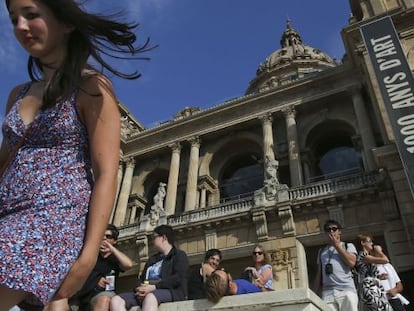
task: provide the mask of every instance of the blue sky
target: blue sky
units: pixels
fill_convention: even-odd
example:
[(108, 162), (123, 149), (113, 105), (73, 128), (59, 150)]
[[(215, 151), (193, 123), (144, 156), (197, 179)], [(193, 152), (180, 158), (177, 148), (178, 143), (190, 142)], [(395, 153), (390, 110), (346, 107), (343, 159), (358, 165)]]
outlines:
[[(195, 106), (204, 109), (223, 102), (229, 99), (243, 95), (249, 83), (255, 76), (256, 69), (263, 60), (274, 51), (280, 48), (280, 39), (289, 18), (293, 27), (301, 34), (304, 44), (317, 48), (340, 60), (345, 52), (340, 33), (341, 29), (347, 25), (350, 14), (350, 8), (347, 0), (157, 0), (89, 0), (87, 8), (95, 12), (110, 13), (116, 10), (125, 10), (130, 20), (138, 20), (141, 24), (137, 34), (141, 43), (149, 36), (153, 44), (159, 44), (158, 48), (147, 54), (151, 61), (125, 61), (113, 63), (121, 70), (137, 69), (143, 74), (140, 79), (132, 81), (112, 78), (118, 98), (123, 102), (144, 126), (151, 127), (171, 119), (180, 110), (186, 106)], [(27, 57), (14, 38), (5, 7), (0, 8), (0, 66), (2, 73), (0, 88), (0, 112), (3, 119), (8, 93), (13, 86), (28, 80), (26, 69)]]

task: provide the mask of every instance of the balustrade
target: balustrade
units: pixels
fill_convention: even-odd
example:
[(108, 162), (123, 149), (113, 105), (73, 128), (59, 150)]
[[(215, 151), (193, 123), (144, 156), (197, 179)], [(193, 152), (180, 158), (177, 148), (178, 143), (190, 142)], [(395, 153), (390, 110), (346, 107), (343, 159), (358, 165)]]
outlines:
[[(321, 196), (331, 195), (354, 190), (370, 187), (377, 185), (383, 180), (384, 176), (380, 170), (375, 172), (361, 173), (345, 176), (335, 178), (305, 185), (294, 188), (288, 190), (289, 196), (289, 200), (293, 201), (304, 200)], [(238, 199), (223, 202), (214, 206), (196, 210), (189, 211), (177, 216), (172, 215), (168, 217), (168, 225), (175, 226), (194, 223), (238, 214), (249, 211), (254, 207), (253, 193), (246, 197), (239, 196)], [(139, 228), (139, 224), (131, 224), (120, 228), (120, 236), (128, 236), (137, 232)]]

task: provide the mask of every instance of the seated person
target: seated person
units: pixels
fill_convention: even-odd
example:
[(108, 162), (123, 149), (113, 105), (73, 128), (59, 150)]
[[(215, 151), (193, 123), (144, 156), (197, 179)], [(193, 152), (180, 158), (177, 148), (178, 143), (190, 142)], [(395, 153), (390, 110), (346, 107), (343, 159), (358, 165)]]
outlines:
[(207, 300), (217, 303), (223, 296), (230, 295), (237, 295), (253, 293), (259, 292), (263, 291), (258, 286), (244, 279), (237, 279), (233, 280), (230, 274), (224, 270), (215, 270), (207, 279), (205, 284)]
[(272, 265), (268, 264), (268, 260), (267, 255), (264, 249), (261, 245), (256, 245), (253, 249), (252, 253), (254, 265), (247, 267), (243, 273), (241, 278), (246, 279), (257, 285), (257, 286), (266, 290), (273, 290), (273, 276)]
[(154, 229), (152, 240), (154, 248), (159, 252), (151, 256), (146, 263), (143, 271), (139, 278), (138, 283), (134, 291), (120, 294), (111, 298), (110, 311), (125, 311), (134, 306), (141, 306), (141, 311), (157, 310), (159, 303), (184, 300), (187, 298), (187, 282), (186, 277), (188, 269), (188, 259), (186, 253), (174, 246), (174, 235), (172, 227), (167, 225), (160, 225)]
[(74, 310), (76, 305), (78, 305), (80, 311), (93, 310), (109, 310), (110, 299), (115, 295), (114, 288), (109, 287), (109, 281), (107, 280), (107, 276), (117, 277), (120, 271), (125, 271), (131, 268), (134, 263), (127, 255), (115, 247), (119, 234), (118, 230), (113, 224), (108, 224), (104, 237), (101, 244), (96, 264), (81, 290), (70, 299), (70, 304)]
[(211, 249), (206, 252), (203, 263), (199, 265), (193, 270), (189, 276), (188, 283), (188, 298), (189, 300), (206, 298), (204, 286), (207, 277), (210, 276), (213, 271), (217, 269), (222, 259), (221, 251), (217, 249)]

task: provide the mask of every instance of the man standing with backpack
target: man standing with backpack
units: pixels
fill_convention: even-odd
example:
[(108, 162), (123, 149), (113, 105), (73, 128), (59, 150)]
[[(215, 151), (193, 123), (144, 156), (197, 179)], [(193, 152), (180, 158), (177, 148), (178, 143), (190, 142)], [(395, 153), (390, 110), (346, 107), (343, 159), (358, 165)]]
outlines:
[(318, 269), (315, 280), (315, 289), (318, 293), (321, 289), (321, 298), (330, 306), (332, 310), (343, 311), (358, 311), (358, 297), (353, 278), (352, 271), (356, 263), (357, 253), (355, 246), (351, 243), (345, 243), (341, 241), (341, 231), (342, 227), (336, 220), (328, 220), (324, 225), (324, 229), (328, 242), (325, 247), (319, 250), (317, 259)]

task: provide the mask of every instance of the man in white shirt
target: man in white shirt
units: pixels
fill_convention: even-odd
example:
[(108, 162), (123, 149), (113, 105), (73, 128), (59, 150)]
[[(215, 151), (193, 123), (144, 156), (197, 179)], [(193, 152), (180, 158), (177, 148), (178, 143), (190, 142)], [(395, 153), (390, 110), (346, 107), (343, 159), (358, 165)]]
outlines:
[(403, 290), (403, 286), (401, 281), (398, 275), (393, 266), (389, 263), (385, 264), (378, 264), (377, 266), (380, 273), (380, 282), (384, 289), (387, 294), (388, 300), (392, 307), (394, 311), (405, 311), (404, 305), (409, 304), (408, 300), (400, 294)]
[(355, 247), (352, 243), (345, 243), (341, 241), (341, 231), (342, 227), (336, 220), (328, 220), (323, 227), (328, 241), (328, 245), (320, 250), (317, 258), (318, 269), (314, 287), (317, 291), (322, 287), (321, 298), (330, 306), (331, 310), (340, 311), (358, 311), (358, 298), (351, 270), (355, 266), (357, 255), (357, 251)]

